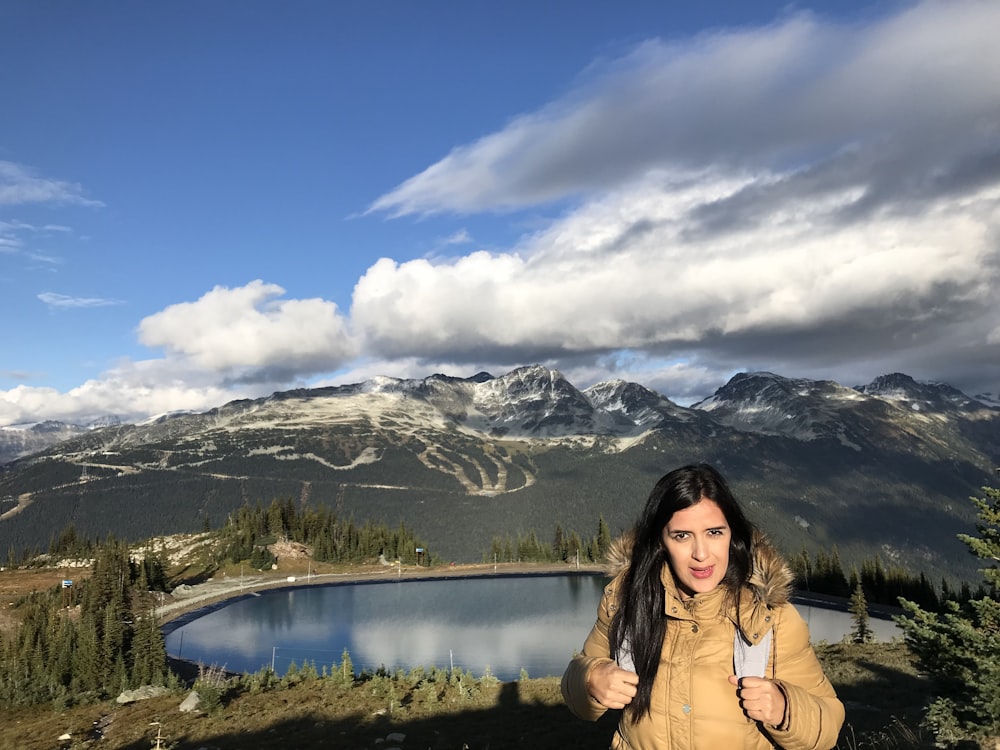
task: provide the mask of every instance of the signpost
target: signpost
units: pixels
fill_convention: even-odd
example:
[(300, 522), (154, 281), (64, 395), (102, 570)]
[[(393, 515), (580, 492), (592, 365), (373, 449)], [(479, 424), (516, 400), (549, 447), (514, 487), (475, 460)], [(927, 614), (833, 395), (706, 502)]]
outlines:
[(62, 596), (63, 606), (66, 607), (72, 606), (73, 594), (72, 589), (73, 581), (70, 579), (62, 579)]

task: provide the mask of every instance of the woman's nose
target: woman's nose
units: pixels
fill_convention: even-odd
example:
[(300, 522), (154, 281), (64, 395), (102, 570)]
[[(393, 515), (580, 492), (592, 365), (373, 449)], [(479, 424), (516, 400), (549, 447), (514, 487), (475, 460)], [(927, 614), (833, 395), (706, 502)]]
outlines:
[(693, 558), (700, 561), (705, 559), (707, 554), (707, 545), (704, 539), (699, 538), (695, 538), (693, 549)]

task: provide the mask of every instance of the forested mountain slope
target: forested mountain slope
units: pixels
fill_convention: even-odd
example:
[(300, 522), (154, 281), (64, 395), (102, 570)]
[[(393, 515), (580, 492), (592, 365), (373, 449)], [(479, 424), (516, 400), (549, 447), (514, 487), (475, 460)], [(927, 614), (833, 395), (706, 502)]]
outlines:
[(343, 517), (408, 525), (443, 559), (479, 560), (495, 536), (535, 530), (544, 537), (558, 525), (592, 535), (602, 515), (614, 532), (629, 526), (658, 476), (691, 460), (714, 463), (730, 478), (753, 518), (788, 552), (836, 547), (845, 563), (877, 555), (933, 576), (975, 577), (975, 562), (954, 535), (973, 530), (974, 511), (967, 499), (993, 480), (993, 469), (1000, 464), (1000, 411), (940, 384), (920, 384), (903, 375), (886, 376), (867, 387), (847, 388), (829, 381), (793, 380), (769, 373), (739, 374), (706, 401), (687, 409), (638, 384), (615, 381), (580, 390), (555, 371), (535, 365), (495, 377), (484, 373), (465, 379), (436, 375), (417, 380), (379, 378), (356, 385), (276, 393), (267, 398), (233, 402), (201, 414), (174, 415), (139, 425), (115, 425), (88, 432), (3, 466), (0, 475), (0, 552), (45, 546), (70, 522), (80, 534), (137, 538), (218, 526), (239, 505), (291, 498), (301, 504), (324, 504)]

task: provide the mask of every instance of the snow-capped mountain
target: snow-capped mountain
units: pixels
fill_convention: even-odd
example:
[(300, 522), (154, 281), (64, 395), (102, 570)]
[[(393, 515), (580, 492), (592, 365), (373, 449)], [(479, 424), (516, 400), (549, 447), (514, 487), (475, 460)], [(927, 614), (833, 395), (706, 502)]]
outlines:
[(786, 378), (767, 372), (739, 373), (709, 398), (695, 404), (691, 408), (707, 412), (717, 421), (740, 430), (787, 436), (802, 440), (811, 440), (822, 437), (833, 437), (847, 444), (855, 444), (846, 434), (851, 428), (842, 419), (845, 410), (855, 409), (865, 398), (855, 390), (843, 387), (834, 382)]
[(584, 393), (595, 409), (621, 418), (621, 424), (628, 424), (633, 429), (643, 430), (656, 428), (670, 422), (690, 422), (700, 417), (689, 409), (681, 407), (659, 394), (641, 385), (621, 380), (613, 380), (597, 384), (585, 389)]
[(894, 373), (877, 377), (868, 385), (856, 386), (855, 390), (870, 396), (876, 396), (886, 400), (899, 402), (916, 411), (943, 413), (953, 413), (957, 411), (967, 413), (978, 411), (991, 405), (978, 399), (971, 398), (948, 384), (940, 383), (919, 383), (909, 376), (901, 373)]
[(1000, 459), (1000, 411), (942, 384), (919, 383), (904, 375), (887, 375), (859, 388), (762, 372), (739, 374), (707, 400), (686, 409), (642, 385), (614, 380), (579, 390), (558, 371), (531, 365), (496, 377), (484, 372), (467, 379), (436, 374), (422, 379), (374, 378), (360, 384), (279, 392), (265, 398), (235, 401), (205, 412), (163, 415), (140, 424), (119, 424), (67, 434), (53, 430), (48, 448), (5, 464), (0, 472), (0, 535), (16, 546), (42, 545), (71, 522), (79, 533), (140, 538), (216, 525), (240, 505), (283, 498), (334, 507), (339, 514), (412, 526), (444, 555), (477, 560), (494, 536), (535, 529), (542, 535), (557, 524), (586, 531), (602, 516), (615, 529), (630, 525), (652, 484), (663, 472), (693, 460), (714, 463), (730, 478), (766, 530), (789, 550), (836, 545), (846, 561), (877, 553), (940, 577), (976, 566), (955, 535), (972, 529), (974, 510), (966, 499), (992, 480)]
[(711, 397), (691, 406), (708, 413), (717, 421), (735, 429), (760, 434), (778, 435), (806, 441), (832, 439), (856, 451), (882, 451), (893, 445), (897, 450), (920, 453), (928, 459), (951, 460), (956, 453), (985, 451), (985, 455), (993, 455), (1000, 442), (1000, 411), (966, 395), (946, 384), (920, 383), (905, 375), (895, 374), (877, 377), (870, 385), (847, 388), (834, 382), (787, 378), (767, 372), (737, 374)]
[(0, 465), (45, 449), (55, 444), (86, 432), (87, 428), (83, 426), (54, 421), (46, 421), (39, 423), (0, 427)]

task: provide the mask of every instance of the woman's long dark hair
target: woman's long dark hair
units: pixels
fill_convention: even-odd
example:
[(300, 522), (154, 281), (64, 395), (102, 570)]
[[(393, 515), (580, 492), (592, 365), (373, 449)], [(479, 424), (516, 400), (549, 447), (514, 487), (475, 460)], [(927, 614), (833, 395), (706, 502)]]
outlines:
[(663, 531), (673, 514), (697, 504), (704, 498), (717, 502), (731, 530), (728, 568), (721, 583), (737, 603), (739, 590), (748, 583), (752, 572), (752, 543), (753, 529), (721, 474), (707, 463), (681, 467), (663, 476), (652, 489), (642, 514), (633, 528), (633, 545), (630, 563), (619, 592), (618, 608), (612, 620), (609, 634), (612, 658), (617, 658), (624, 649), (630, 651), (639, 680), (637, 693), (628, 708), (634, 721), (649, 713), (652, 688), (659, 664), (667, 620), (664, 611), (664, 590), (661, 580), (661, 569), (668, 561), (662, 537)]

